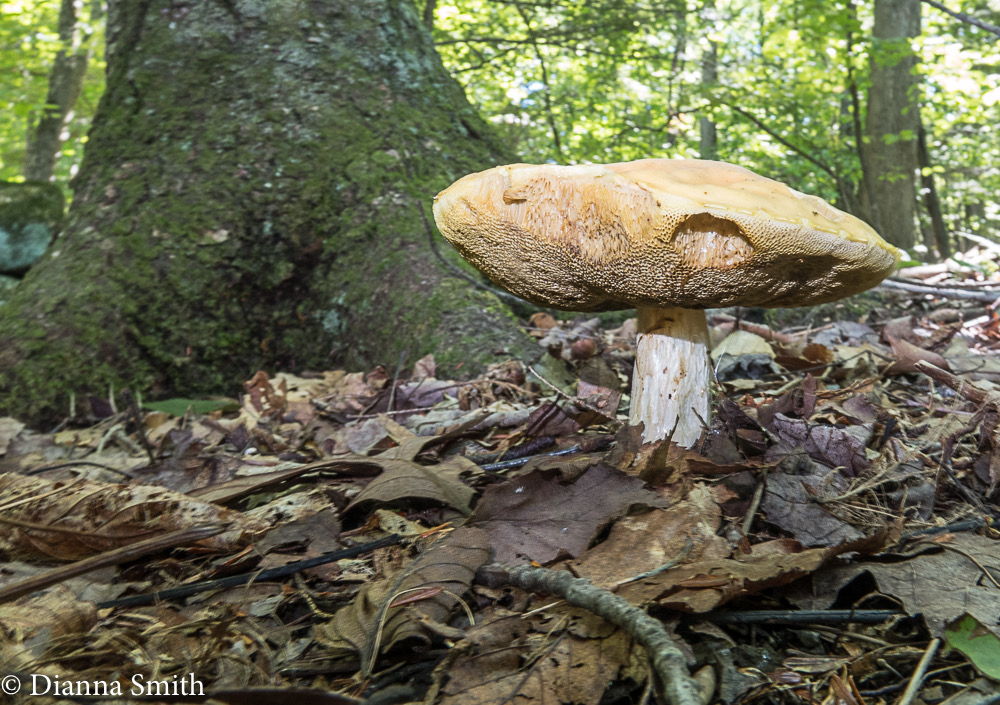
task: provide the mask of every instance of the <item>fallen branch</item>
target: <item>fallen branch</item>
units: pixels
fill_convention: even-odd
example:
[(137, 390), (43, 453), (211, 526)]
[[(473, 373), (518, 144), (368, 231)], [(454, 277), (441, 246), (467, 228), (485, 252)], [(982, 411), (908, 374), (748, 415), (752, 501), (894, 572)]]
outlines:
[(926, 361), (922, 360), (915, 362), (914, 368), (951, 389), (963, 398), (976, 404), (982, 404), (988, 397), (989, 393), (973, 384), (958, 377), (953, 374)]
[(0, 603), (2, 603), (103, 567), (125, 563), (150, 554), (190, 544), (222, 533), (227, 526), (219, 524), (182, 529), (141, 541), (43, 572), (39, 574), (6, 586), (0, 589)]
[(241, 574), (215, 580), (208, 580), (150, 593), (145, 593), (97, 603), (97, 607), (101, 609), (115, 607), (147, 605), (157, 603), (164, 600), (186, 597), (210, 590), (229, 588), (256, 582), (262, 582), (288, 576), (306, 569), (357, 556), (379, 548), (390, 546), (402, 542), (402, 537), (397, 534), (392, 534), (384, 538), (368, 543), (327, 553), (280, 567)]
[(918, 284), (892, 279), (886, 279), (878, 287), (936, 296), (942, 298), (974, 300), (986, 303), (991, 303), (1000, 298), (1000, 291), (974, 291), (952, 288), (937, 287), (924, 284)]
[(922, 686), (931, 662), (941, 643), (941, 638), (934, 637), (929, 643), (903, 694), (897, 702), (897, 705), (911, 705)]
[(703, 616), (707, 621), (717, 624), (833, 624), (839, 623), (879, 624), (904, 613), (898, 610), (765, 610), (716, 612)]
[(496, 587), (506, 583), (529, 591), (550, 593), (563, 598), (570, 604), (590, 611), (624, 630), (646, 649), (651, 666), (659, 679), (662, 693), (669, 705), (701, 705), (700, 689), (689, 673), (684, 656), (674, 643), (661, 622), (653, 618), (621, 597), (594, 585), (588, 580), (574, 577), (569, 572), (529, 566), (515, 566), (492, 564), (480, 570), (479, 577), (483, 583)]
[(748, 322), (731, 315), (722, 313), (718, 313), (711, 316), (712, 324), (726, 330), (734, 330), (738, 324), (739, 329), (760, 336), (766, 340), (786, 344), (793, 344), (804, 334), (810, 331), (805, 331), (795, 334), (782, 333), (774, 331), (769, 327), (765, 325)]

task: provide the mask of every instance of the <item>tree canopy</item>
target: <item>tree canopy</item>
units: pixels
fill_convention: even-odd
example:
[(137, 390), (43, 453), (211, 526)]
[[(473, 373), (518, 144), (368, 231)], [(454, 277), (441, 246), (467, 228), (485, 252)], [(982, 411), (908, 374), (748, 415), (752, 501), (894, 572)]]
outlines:
[[(863, 176), (859, 142), (863, 142), (872, 59), (892, 63), (900, 48), (872, 40), (872, 4), (821, 0), (765, 2), (754, 0), (649, 3), (606, 0), (597, 3), (440, 0), (434, 9), (434, 30), (439, 52), (475, 102), (527, 162), (621, 161), (651, 156), (699, 157), (699, 118), (711, 118), (719, 132), (717, 158), (738, 163), (853, 209), (846, 190), (860, 191)], [(922, 34), (913, 41), (919, 79), (917, 101), (926, 127), (932, 172), (937, 175), (951, 232), (988, 230), (986, 219), (996, 224), (1000, 211), (991, 195), (1000, 185), (1000, 136), (994, 126), (1000, 122), (1000, 37), (989, 28), (1000, 21), (1000, 4), (957, 0), (948, 7), (963, 18), (924, 3)], [(704, 61), (714, 53), (715, 80), (705, 81)], [(917, 139), (913, 133), (883, 135), (885, 142)]]
[[(864, 179), (861, 153), (873, 60), (892, 63), (901, 48), (873, 39), (874, 4), (840, 0), (703, 0), (602, 0), (582, 4), (568, 0), (432, 0), (417, 3), (447, 68), (460, 80), (472, 101), (523, 161), (567, 163), (619, 161), (652, 156), (683, 157), (711, 156), (738, 163), (855, 210)], [(917, 57), (918, 93), (912, 97), (924, 123), (929, 161), (922, 170), (936, 178), (948, 231), (995, 236), (1000, 210), (993, 195), (1000, 190), (1000, 88), (1000, 5), (994, 0), (957, 0), (947, 3), (921, 2), (923, 29), (911, 45)], [(19, 180), (31, 131), (45, 108), (50, 73), (61, 46), (59, 0), (11, 0), (2, 4), (0, 27), (0, 177)], [(77, 43), (91, 53), (82, 93), (68, 118), (54, 178), (64, 185), (75, 172), (103, 83), (103, 14), (98, 0), (77, 11)], [(699, 138), (709, 120), (719, 135), (716, 155), (700, 155)], [(918, 138), (907, 130), (879, 136), (885, 142)], [(920, 224), (929, 229), (927, 209), (919, 209)]]

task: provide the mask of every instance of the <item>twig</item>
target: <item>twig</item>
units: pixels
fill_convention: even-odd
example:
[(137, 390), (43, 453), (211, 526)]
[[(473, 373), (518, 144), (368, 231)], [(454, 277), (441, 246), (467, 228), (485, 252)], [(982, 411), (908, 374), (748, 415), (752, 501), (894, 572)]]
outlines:
[(945, 549), (959, 554), (971, 561), (996, 588), (1000, 589), (1000, 583), (990, 570), (985, 566), (973, 555), (956, 547), (943, 543), (940, 544)]
[(481, 465), (481, 469), (492, 472), (520, 467), (537, 458), (559, 457), (581, 452), (586, 453), (598, 452), (607, 448), (615, 441), (614, 436), (608, 435), (589, 437), (584, 438), (581, 443), (562, 450), (548, 452)]
[(481, 570), (480, 574), (487, 583), (501, 584), (505, 583), (530, 591), (551, 593), (564, 598), (569, 604), (583, 608), (622, 628), (645, 648), (652, 668), (659, 678), (663, 696), (670, 705), (700, 705), (699, 686), (690, 676), (683, 653), (676, 646), (661, 622), (653, 618), (621, 597), (593, 585), (589, 580), (573, 577), (569, 572), (529, 566), (514, 566), (493, 564)]
[(976, 26), (1000, 37), (1000, 27), (991, 24), (965, 13), (949, 9), (942, 3), (935, 0), (922, 0), (922, 1), (963, 22)]
[(547, 123), (549, 127), (556, 158), (558, 163), (565, 163), (566, 159), (561, 141), (559, 125), (557, 124), (553, 108), (551, 92), (551, 84), (545, 57), (538, 42), (530, 19), (524, 7), (520, 4), (516, 4), (516, 9), (524, 24), (528, 40), (532, 47), (539, 67), (541, 82), (544, 87), (541, 91), (543, 105)]
[(895, 705), (911, 705), (911, 704), (922, 685), (928, 669), (933, 658), (941, 643), (941, 639), (936, 637), (930, 641), (924, 654), (913, 674), (903, 694)]
[(53, 470), (61, 469), (66, 467), (83, 466), (88, 466), (97, 467), (110, 472), (129, 478), (133, 477), (130, 473), (101, 463), (83, 460), (77, 460), (75, 461), (69, 461), (61, 462), (55, 465), (33, 468), (23, 471), (23, 475), (36, 475)]
[(766, 485), (767, 473), (767, 469), (764, 468), (759, 477), (752, 496), (750, 504), (746, 513), (741, 527), (741, 531), (744, 537), (749, 535), (757, 512), (761, 503)]
[(941, 526), (934, 526), (916, 530), (903, 535), (900, 540), (904, 541), (925, 536), (935, 535), (947, 533), (954, 533), (965, 531), (976, 530), (986, 525), (986, 519), (979, 516), (979, 518), (959, 521)]
[(595, 407), (579, 397), (572, 397), (564, 392), (537, 372), (533, 367), (529, 365), (528, 370), (561, 398), (562, 398), (577, 406), (585, 408), (607, 419), (609, 424), (614, 428), (620, 428), (623, 424), (614, 417), (616, 410), (610, 410), (610, 415), (607, 410), (602, 410)]
[(881, 623), (902, 613), (896, 610), (756, 610), (754, 611), (740, 611), (720, 612), (701, 616), (711, 622), (722, 624), (768, 624), (775, 623), (798, 624), (863, 623)]
[(18, 582), (0, 588), (0, 603), (8, 601), (102, 567), (124, 563), (159, 551), (192, 543), (220, 534), (225, 530), (226, 526), (217, 524), (179, 530), (141, 541), (63, 566), (52, 569)]
[(138, 404), (135, 396), (131, 390), (127, 388), (123, 388), (120, 393), (126, 404), (127, 409), (126, 413), (134, 425), (142, 445), (152, 465), (156, 463), (156, 459), (154, 451), (146, 435), (145, 426), (140, 408)]
[(767, 340), (785, 344), (795, 343), (800, 337), (816, 331), (810, 328), (793, 334), (778, 332), (765, 325), (748, 322), (727, 314), (719, 313), (712, 316), (712, 321), (724, 329), (731, 326), (733, 330), (741, 330), (755, 334)]
[(543, 457), (558, 457), (580, 452), (580, 445), (575, 445), (566, 449), (524, 457), (510, 459), (494, 463), (484, 464), (479, 467), (485, 471), (490, 471), (494, 472), (504, 470), (521, 467), (536, 458)]
[(989, 303), (997, 299), (997, 292), (971, 291), (952, 288), (944, 288), (906, 282), (895, 279), (886, 279), (878, 287), (937, 296), (942, 298), (963, 299), (972, 300)]
[(545, 435), (528, 439), (505, 450), (479, 454), (471, 454), (464, 456), (478, 465), (482, 465), (499, 462), (503, 459), (510, 460), (538, 454), (556, 443), (556, 439), (552, 436)]
[(395, 402), (396, 388), (407, 353), (405, 349), (401, 351), (400, 356), (391, 385), (389, 398), (387, 406), (387, 411), (392, 411)]
[(252, 582), (265, 581), (287, 576), (303, 570), (335, 561), (360, 555), (376, 549), (397, 544), (403, 540), (399, 534), (392, 534), (382, 539), (361, 545), (327, 553), (287, 565), (267, 570), (246, 573), (216, 580), (208, 580), (150, 593), (146, 593), (97, 603), (97, 607), (102, 609), (112, 607), (148, 605), (164, 600), (187, 597), (204, 591), (234, 587)]
[(814, 157), (803, 149), (795, 145), (786, 139), (780, 134), (769, 127), (767, 123), (745, 110), (735, 105), (735, 102), (729, 102), (721, 101), (728, 107), (736, 113), (754, 124), (764, 132), (786, 147), (812, 163), (832, 177), (839, 186), (843, 182), (838, 173), (830, 166)]
[(945, 385), (967, 400), (977, 404), (982, 404), (988, 398), (988, 392), (924, 360), (915, 362), (914, 367), (936, 381)]
[(617, 581), (613, 587), (617, 589), (622, 586), (630, 583), (654, 577), (681, 564), (685, 558), (689, 555), (694, 546), (693, 540), (688, 539), (682, 547), (677, 555), (670, 560), (652, 570), (637, 574), (627, 578)]

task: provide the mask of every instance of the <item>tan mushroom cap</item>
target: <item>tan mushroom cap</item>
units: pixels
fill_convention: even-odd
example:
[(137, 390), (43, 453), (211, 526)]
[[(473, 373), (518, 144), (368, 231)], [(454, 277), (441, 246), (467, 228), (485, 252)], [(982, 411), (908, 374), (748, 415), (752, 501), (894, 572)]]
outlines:
[(441, 231), (466, 259), (497, 284), (534, 304), (570, 310), (595, 311), (640, 307), (710, 308), (733, 305), (779, 307), (811, 305), (839, 299), (874, 287), (894, 269), (900, 254), (865, 223), (813, 197), (734, 165), (714, 161), (650, 159), (618, 164), (569, 166), (513, 164), (466, 176), (435, 197), (434, 216)]

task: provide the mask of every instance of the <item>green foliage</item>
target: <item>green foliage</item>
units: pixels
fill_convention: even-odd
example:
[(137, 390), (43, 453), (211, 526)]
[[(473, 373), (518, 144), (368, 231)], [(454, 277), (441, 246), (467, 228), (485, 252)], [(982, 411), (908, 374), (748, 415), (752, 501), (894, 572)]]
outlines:
[[(61, 45), (57, 31), (60, 6), (59, 0), (0, 0), (0, 180), (21, 180), (29, 129), (35, 124), (45, 107), (50, 69)], [(68, 181), (77, 171), (92, 118), (104, 88), (104, 20), (100, 13), (102, 2), (88, 1), (77, 25), (80, 39), (79, 49), (90, 54), (84, 87), (65, 130), (66, 136), (55, 171), (55, 180), (68, 192)]]
[(970, 615), (966, 614), (963, 617), (949, 624), (946, 628), (945, 636), (947, 646), (962, 653), (973, 663), (980, 672), (991, 678), (1000, 679), (1000, 639), (990, 630)]
[[(745, 166), (856, 211), (863, 181), (858, 129), (863, 126), (871, 60), (892, 64), (908, 51), (904, 42), (871, 42), (872, 4), (838, 0), (736, 0), (670, 1), (654, 6), (642, 0), (601, 0), (592, 4), (567, 0), (441, 0), (436, 5), (435, 38), (445, 63), (463, 83), (470, 97), (526, 161), (567, 163), (616, 161), (648, 157), (699, 157), (699, 118), (710, 118), (718, 125), (718, 158)], [(937, 175), (950, 227), (971, 230), (1000, 217), (995, 195), (1000, 187), (1000, 58), (996, 36), (924, 5), (923, 36), (915, 44), (923, 77), (921, 109), (933, 162), (945, 166)], [(972, 0), (948, 3), (950, 7), (1000, 25), (1000, 14)], [(705, 83), (701, 68), (711, 43), (717, 45), (717, 81)], [(970, 221), (965, 205), (982, 204)], [(890, 139), (913, 140), (912, 131)]]
[(233, 400), (215, 400), (207, 399), (201, 400), (182, 398), (173, 398), (157, 402), (144, 402), (143, 407), (150, 410), (163, 412), (173, 416), (184, 416), (189, 410), (194, 414), (206, 414), (220, 410), (233, 411), (239, 409), (239, 404)]

